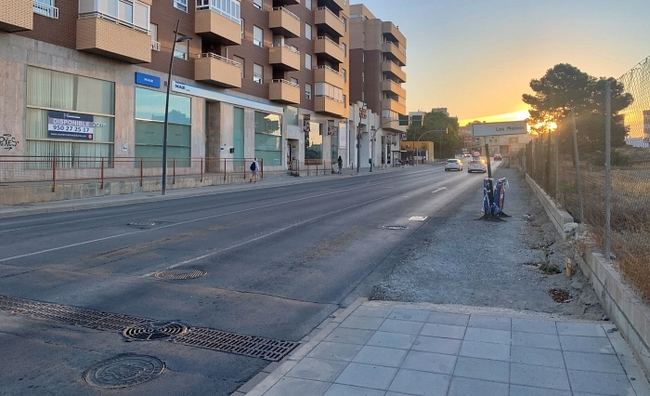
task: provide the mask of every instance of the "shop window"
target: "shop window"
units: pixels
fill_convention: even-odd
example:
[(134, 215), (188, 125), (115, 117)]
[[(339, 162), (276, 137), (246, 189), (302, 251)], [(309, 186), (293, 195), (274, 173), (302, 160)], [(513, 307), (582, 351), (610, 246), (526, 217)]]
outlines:
[[(142, 88), (136, 88), (135, 113), (135, 155), (137, 159), (136, 166), (139, 166), (141, 158), (145, 167), (161, 167), (165, 111), (165, 93)], [(169, 99), (167, 154), (168, 161), (175, 161), (177, 167), (190, 167), (191, 147), (191, 98), (172, 94)]]
[[(38, 68), (31, 66), (27, 68), (26, 151), (27, 155), (47, 158), (57, 156), (57, 168), (92, 168), (101, 166), (101, 159), (107, 159), (105, 166), (112, 166), (114, 147), (114, 83), (92, 78)], [(49, 168), (51, 163), (45, 161), (31, 164), (34, 168)]]
[(265, 166), (278, 166), (282, 165), (282, 147), (281, 118), (279, 115), (260, 112), (255, 112), (255, 156), (258, 160), (262, 159)]

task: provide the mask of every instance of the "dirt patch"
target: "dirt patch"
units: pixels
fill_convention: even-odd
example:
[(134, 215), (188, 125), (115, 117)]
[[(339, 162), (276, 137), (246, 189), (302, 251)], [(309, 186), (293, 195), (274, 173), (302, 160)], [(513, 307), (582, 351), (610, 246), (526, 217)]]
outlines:
[(571, 300), (572, 296), (571, 295), (567, 290), (554, 288), (549, 290), (549, 294), (554, 301), (558, 303), (565, 303)]

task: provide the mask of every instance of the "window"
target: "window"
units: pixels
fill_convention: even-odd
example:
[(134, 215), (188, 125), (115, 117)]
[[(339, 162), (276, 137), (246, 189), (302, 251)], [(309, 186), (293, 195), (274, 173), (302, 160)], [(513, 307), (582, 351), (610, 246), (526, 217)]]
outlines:
[(244, 58), (237, 56), (233, 56), (233, 60), (240, 63), (241, 67), (240, 69), (241, 71), (241, 77), (242, 79), (245, 78), (245, 62)]
[(309, 24), (305, 23), (305, 38), (309, 39), (307, 40), (312, 40), (312, 26)]
[(345, 18), (341, 18), (343, 22), (344, 26), (344, 31), (347, 32), (347, 19)]
[(322, 156), (323, 137), (322, 124), (314, 122), (309, 122), (309, 129), (305, 136), (305, 152), (304, 156), (305, 160), (313, 164), (318, 164), (322, 163), (323, 155)]
[(105, 0), (101, 1), (89, 0), (79, 0), (78, 16), (93, 15), (98, 15), (103, 16), (118, 23), (127, 25), (139, 31), (145, 32), (149, 33), (150, 23), (150, 6), (140, 2), (127, 2), (116, 0)]
[(158, 40), (158, 26), (155, 24), (150, 24), (151, 45), (152, 49), (156, 51), (160, 51), (160, 44)]
[(305, 54), (305, 67), (307, 70), (311, 70), (312, 68), (312, 56), (309, 54)]
[(253, 26), (253, 44), (256, 46), (260, 47), (264, 47), (263, 36), (263, 31), (260, 27), (256, 26)]
[(253, 6), (258, 9), (261, 10), (263, 9), (263, 0), (253, 0)]
[(312, 98), (312, 88), (311, 84), (305, 84), (305, 98), (309, 100), (313, 99)]
[[(164, 92), (140, 88), (136, 88), (135, 97), (135, 155), (138, 159), (136, 166), (140, 166), (139, 159), (143, 160), (143, 165), (149, 167), (161, 167), (162, 145), (164, 129), (165, 101), (166, 97)], [(174, 161), (176, 166), (186, 167), (190, 166), (191, 148), (191, 101), (189, 97), (171, 94), (169, 98), (168, 127), (167, 154), (169, 161)]]
[(344, 82), (347, 82), (347, 70), (343, 68), (342, 69), (342, 74)]
[(292, 125), (297, 126), (298, 124), (299, 119), (298, 112), (298, 108), (296, 107), (290, 106), (286, 106), (285, 108), (284, 115), (286, 119), (287, 123), (287, 125)]
[(179, 59), (187, 60), (188, 58), (188, 43), (187, 41), (184, 41), (176, 43), (174, 53), (174, 57), (175, 57)]
[(55, 7), (55, 0), (35, 0), (33, 3), (33, 12), (37, 14), (42, 15), (49, 18), (58, 19), (59, 15), (59, 11), (57, 7)]
[(315, 96), (325, 96), (340, 102), (343, 102), (343, 93), (342, 89), (334, 86), (327, 83), (315, 83)]
[(245, 21), (243, 18), (239, 21), (241, 21), (241, 39), (244, 40), (245, 38)]
[(282, 165), (282, 145), (281, 118), (279, 115), (260, 112), (255, 112), (255, 157), (259, 160), (261, 159), (266, 166), (278, 166)]
[(254, 64), (253, 73), (253, 80), (254, 82), (259, 84), (263, 84), (263, 68), (262, 66), (258, 64)]
[(187, 0), (173, 0), (173, 6), (178, 9), (183, 11), (186, 12), (188, 11), (188, 7)]
[(219, 14), (229, 19), (238, 24), (242, 23), (241, 22), (241, 7), (240, 0), (196, 0), (196, 9), (199, 10), (209, 9), (215, 11)]
[[(57, 156), (57, 168), (99, 168), (103, 157), (108, 160), (113, 159), (114, 147), (114, 105), (115, 99), (113, 82), (106, 81), (28, 66), (27, 70), (26, 115), (26, 155), (48, 157)], [(31, 163), (30, 168), (49, 168), (50, 164)]]
[(313, 9), (312, 8), (312, 0), (305, 0), (305, 7), (309, 10)]
[(341, 43), (341, 48), (342, 48), (344, 53), (344, 57), (347, 57), (347, 47), (345, 43)]

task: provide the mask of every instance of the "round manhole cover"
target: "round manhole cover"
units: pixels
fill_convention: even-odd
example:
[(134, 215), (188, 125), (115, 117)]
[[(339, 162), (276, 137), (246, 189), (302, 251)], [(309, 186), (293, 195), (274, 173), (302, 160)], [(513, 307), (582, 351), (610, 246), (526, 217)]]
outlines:
[(132, 354), (121, 354), (107, 360), (102, 361), (96, 364), (86, 371), (84, 375), (84, 380), (89, 384), (93, 386), (108, 389), (124, 388), (136, 385), (150, 381), (161, 375), (165, 368), (165, 364), (160, 360), (151, 356)]
[(176, 336), (183, 335), (188, 332), (188, 327), (183, 324), (175, 322), (155, 322), (151, 323), (146, 323), (130, 326), (124, 329), (122, 333), (124, 337), (130, 340), (142, 340), (144, 341), (161, 339)]
[(381, 228), (388, 230), (406, 230), (407, 228), (406, 226), (400, 225), (385, 225)]
[(171, 269), (157, 272), (153, 274), (154, 277), (161, 280), (187, 280), (196, 279), (204, 276), (208, 273), (206, 271), (199, 269)]

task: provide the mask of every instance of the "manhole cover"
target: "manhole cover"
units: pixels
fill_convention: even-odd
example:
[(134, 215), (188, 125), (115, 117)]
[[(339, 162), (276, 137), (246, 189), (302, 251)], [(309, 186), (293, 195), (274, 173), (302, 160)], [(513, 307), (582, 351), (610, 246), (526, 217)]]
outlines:
[(150, 381), (161, 375), (165, 368), (165, 364), (160, 360), (151, 356), (132, 354), (121, 354), (107, 360), (99, 362), (84, 373), (84, 380), (89, 384), (93, 386), (108, 389), (124, 388), (136, 385)]
[(189, 280), (199, 278), (204, 276), (208, 273), (206, 271), (199, 269), (171, 269), (157, 272), (153, 274), (154, 277), (161, 280)]
[(560, 303), (565, 303), (570, 301), (572, 297), (571, 298), (571, 294), (567, 291), (563, 289), (558, 289), (554, 288), (549, 290), (549, 294), (555, 302)]
[(154, 322), (148, 323), (139, 324), (127, 327), (122, 332), (123, 336), (130, 340), (141, 340), (146, 341), (167, 338), (174, 336), (185, 335), (188, 331), (188, 327), (183, 324), (175, 322)]
[(391, 230), (406, 230), (407, 228), (406, 226), (400, 225), (386, 225), (382, 226), (382, 229)]

